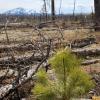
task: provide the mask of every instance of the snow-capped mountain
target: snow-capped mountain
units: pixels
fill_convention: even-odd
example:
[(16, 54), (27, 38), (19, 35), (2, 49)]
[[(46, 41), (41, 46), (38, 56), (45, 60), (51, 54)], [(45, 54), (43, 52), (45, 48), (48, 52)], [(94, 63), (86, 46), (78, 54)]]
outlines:
[(17, 8), (6, 11), (4, 14), (9, 15), (31, 15), (35, 14), (35, 11), (34, 10), (30, 10), (26, 9), (19, 7), (21, 8)]
[(28, 9), (27, 14), (30, 15), (37, 13), (32, 9), (30, 10), (29, 11)]

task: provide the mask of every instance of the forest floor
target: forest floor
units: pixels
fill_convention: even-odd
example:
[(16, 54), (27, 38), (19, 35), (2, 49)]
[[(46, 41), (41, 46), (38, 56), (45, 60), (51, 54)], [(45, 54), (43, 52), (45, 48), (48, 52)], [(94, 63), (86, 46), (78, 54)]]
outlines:
[[(47, 28), (47, 27), (40, 30), (43, 36), (47, 38), (51, 38), (55, 39), (55, 42), (59, 42), (59, 40), (57, 39), (62, 38), (61, 34), (63, 34), (64, 39), (64, 43), (69, 44), (76, 40), (80, 40), (85, 38), (90, 37), (92, 36), (96, 38), (96, 42), (98, 43), (91, 44), (84, 47), (81, 49), (88, 48), (86, 49), (91, 49), (100, 48), (100, 32), (94, 32), (93, 30), (89, 29), (77, 29), (77, 28), (73, 30), (64, 29), (64, 31), (62, 28), (61, 32), (58, 31), (61, 31), (57, 28), (58, 29), (54, 28)], [(34, 42), (34, 41), (38, 40), (39, 36), (38, 38), (38, 32), (33, 30), (35, 29), (34, 28), (26, 27), (27, 28), (22, 28), (10, 29), (6, 30), (7, 34), (8, 34), (9, 42), (8, 44), (7, 39), (5, 32), (5, 30), (1, 30), (0, 33), (0, 48), (7, 47), (11, 47), (16, 46), (30, 42)], [(95, 71), (100, 72), (99, 64), (97, 64), (99, 63), (90, 65), (83, 67), (88, 71), (93, 70), (97, 70)], [(20, 52), (16, 52), (13, 54), (20, 56), (25, 56), (31, 54), (29, 53), (33, 53), (30, 51), (29, 52), (25, 52), (20, 54)], [(5, 55), (4, 53), (0, 53), (0, 59)], [(100, 59), (100, 57), (97, 58)], [(81, 48), (76, 48), (79, 49)], [(91, 67), (92, 65), (92, 69)]]
[[(2, 77), (6, 72), (5, 68), (2, 68), (1, 64), (2, 64), (1, 62), (12, 57), (12, 54), (15, 58), (15, 59), (19, 58), (23, 58), (28, 57), (32, 55), (34, 50), (32, 49), (31, 51), (31, 43), (33, 43), (37, 41), (39, 41), (40, 37), (41, 34), (44, 38), (49, 39), (49, 38), (54, 40), (54, 44), (56, 48), (57, 49), (69, 47), (72, 51), (77, 52), (75, 51), (80, 51), (84, 52), (84, 50), (86, 50), (85, 53), (87, 54), (88, 50), (90, 52), (93, 52), (94, 55), (91, 56), (91, 53), (88, 54), (90, 55), (85, 56), (84, 60), (85, 64), (81, 65), (83, 66), (81, 67), (89, 73), (100, 73), (100, 51), (97, 50), (100, 50), (100, 32), (96, 32), (92, 29), (88, 29), (80, 28), (82, 29), (77, 29), (77, 27), (73, 29), (61, 29), (57, 27), (53, 27), (49, 26), (51, 27), (45, 27), (41, 29), (38, 30), (38, 31), (31, 27), (18, 28), (6, 29), (8, 30), (2, 29), (0, 31), (0, 67), (0, 77)], [(77, 46), (77, 45), (81, 45), (81, 41), (82, 39), (84, 45), (84, 39), (91, 38), (92, 37), (96, 40), (94, 41), (96, 42), (90, 43), (82, 47), (77, 47)], [(4, 82), (0, 82), (0, 86), (6, 85), (11, 83), (15, 76), (10, 78), (8, 78), (2, 81)], [(9, 73), (10, 76), (13, 71), (13, 69), (11, 69)], [(73, 46), (71, 45), (75, 45), (76, 47), (71, 47)], [(18, 47), (20, 49), (15, 49), (13, 48), (17, 48)], [(26, 48), (26, 47), (28, 43), (28, 48)], [(22, 47), (21, 50), (19, 47), (23, 46)], [(7, 38), (7, 34), (8, 36), (8, 41)], [(25, 49), (25, 50), (23, 49), (24, 47)], [(17, 73), (18, 72), (14, 73), (17, 74)], [(97, 51), (96, 53), (94, 52)], [(88, 42), (87, 40), (86, 42)]]

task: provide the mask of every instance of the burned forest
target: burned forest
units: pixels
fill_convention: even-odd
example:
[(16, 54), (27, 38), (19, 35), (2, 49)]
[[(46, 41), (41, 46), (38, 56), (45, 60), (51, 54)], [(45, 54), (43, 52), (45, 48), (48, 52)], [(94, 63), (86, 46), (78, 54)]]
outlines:
[[(39, 13), (35, 12), (26, 13), (23, 8), (17, 8), (18, 14), (14, 13), (15, 9), (11, 10), (5, 13), (0, 13), (0, 100), (100, 100), (100, 0), (93, 0), (94, 4), (92, 9), (90, 13), (86, 13), (82, 12), (82, 6), (79, 14), (75, 12), (78, 4), (78, 0), (72, 0), (73, 4), (72, 5), (72, 12), (67, 14), (63, 12), (64, 0), (58, 0), (60, 4), (59, 5), (59, 9), (57, 9), (58, 4), (56, 0), (40, 0), (43, 6), (36, 5), (41, 9)], [(31, 3), (35, 3), (35, 0)]]

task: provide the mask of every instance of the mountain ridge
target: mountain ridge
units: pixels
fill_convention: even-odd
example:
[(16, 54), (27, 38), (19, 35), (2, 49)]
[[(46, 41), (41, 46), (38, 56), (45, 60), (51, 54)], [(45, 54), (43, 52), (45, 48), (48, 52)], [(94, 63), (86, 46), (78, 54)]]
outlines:
[(38, 14), (40, 13), (36, 13), (33, 9), (27, 9), (20, 7), (16, 8), (15, 8), (7, 11), (2, 14), (11, 15), (31, 15)]

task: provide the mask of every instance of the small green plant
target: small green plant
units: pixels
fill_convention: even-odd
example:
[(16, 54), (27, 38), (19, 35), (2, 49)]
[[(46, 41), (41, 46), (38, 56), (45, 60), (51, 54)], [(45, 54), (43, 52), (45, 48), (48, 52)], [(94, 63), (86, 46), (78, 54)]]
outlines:
[(49, 63), (50, 62), (52, 69), (54, 69), (55, 73), (56, 81), (54, 80), (51, 81), (48, 77), (46, 72), (44, 70), (40, 70), (37, 74), (37, 81), (35, 86), (33, 90), (34, 95), (36, 96), (37, 100), (70, 100), (74, 98), (76, 98), (88, 92), (94, 85), (92, 81), (91, 82), (91, 77), (85, 72), (81, 69), (80, 64), (80, 60), (78, 60), (78, 58), (74, 55), (69, 52), (71, 51), (62, 50), (58, 52), (50, 59)]
[(42, 69), (35, 75), (37, 76), (37, 80), (34, 88), (32, 91), (36, 98), (36, 100), (55, 100), (56, 96), (55, 98), (55, 92), (52, 87), (51, 84), (52, 83), (48, 80), (48, 76), (46, 72)]
[(77, 58), (75, 55), (71, 54), (69, 50), (65, 51), (67, 50), (60, 50), (62, 51), (58, 51), (50, 60), (50, 63), (53, 69), (55, 69), (55, 73), (59, 76), (57, 77), (61, 77), (61, 79), (62, 79), (70, 73), (73, 69), (81, 67), (80, 66), (80, 60), (78, 59)]

